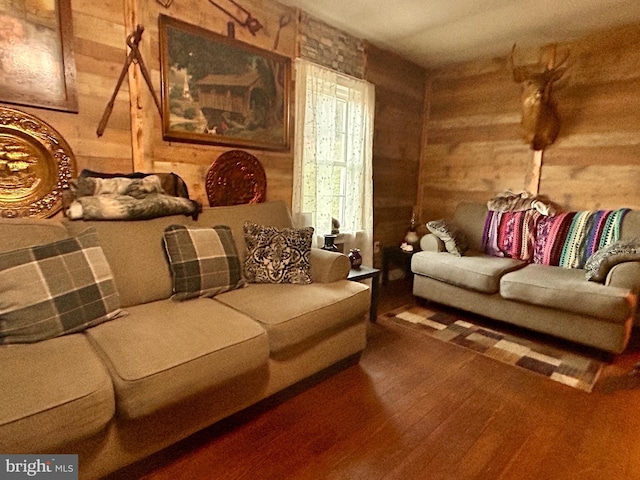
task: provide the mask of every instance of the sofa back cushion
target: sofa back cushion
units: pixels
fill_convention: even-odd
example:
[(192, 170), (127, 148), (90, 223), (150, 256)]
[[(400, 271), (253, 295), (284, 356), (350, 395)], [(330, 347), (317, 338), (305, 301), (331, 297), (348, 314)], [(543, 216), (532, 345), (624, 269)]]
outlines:
[(16, 219), (0, 218), (0, 252), (49, 243), (64, 239), (70, 236), (63, 223), (59, 221), (51, 219), (33, 219), (29, 218), (21, 219)]
[(63, 221), (68, 232), (75, 235), (90, 226), (94, 227), (98, 234), (99, 242), (111, 267), (120, 296), (122, 308), (169, 298), (172, 294), (172, 277), (164, 245), (163, 234), (166, 227), (173, 224), (202, 227), (212, 227), (216, 225), (226, 225), (230, 227), (237, 246), (238, 254), (242, 262), (245, 255), (245, 245), (243, 235), (243, 225), (246, 220), (281, 227), (292, 227), (291, 218), (285, 202), (276, 201), (258, 204), (223, 207), (205, 208), (196, 221), (184, 215), (177, 215), (137, 221)]
[(462, 232), (466, 238), (470, 249), (478, 252), (482, 251), (484, 226), (488, 211), (486, 204), (477, 202), (461, 202), (457, 207), (454, 216), (455, 223)]
[(230, 227), (237, 246), (238, 254), (240, 259), (242, 263), (246, 256), (246, 244), (244, 238), (244, 223), (247, 221), (258, 224), (267, 225), (279, 228), (290, 228), (293, 226), (289, 210), (286, 204), (281, 201), (272, 201), (256, 204), (252, 204), (204, 208), (196, 221), (189, 219), (187, 225), (202, 227), (212, 227), (216, 225), (225, 225)]
[(163, 241), (163, 232), (168, 225), (185, 223), (188, 217), (177, 215), (137, 221), (66, 221), (67, 229), (74, 235), (90, 226), (96, 230), (100, 244), (111, 268), (120, 296), (122, 308), (169, 298), (172, 293), (172, 281)]

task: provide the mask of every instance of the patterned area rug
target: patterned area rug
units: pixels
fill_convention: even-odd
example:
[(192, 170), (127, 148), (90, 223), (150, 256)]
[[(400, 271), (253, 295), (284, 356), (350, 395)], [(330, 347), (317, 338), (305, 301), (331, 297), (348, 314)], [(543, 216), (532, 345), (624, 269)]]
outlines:
[(490, 329), (459, 318), (458, 316), (444, 312), (435, 312), (426, 308), (417, 307), (404, 307), (387, 314), (389, 318), (398, 322), (424, 331), (432, 337), (467, 348), (505, 363), (520, 367), (558, 382), (584, 391), (591, 392), (605, 366), (604, 362), (540, 343)]

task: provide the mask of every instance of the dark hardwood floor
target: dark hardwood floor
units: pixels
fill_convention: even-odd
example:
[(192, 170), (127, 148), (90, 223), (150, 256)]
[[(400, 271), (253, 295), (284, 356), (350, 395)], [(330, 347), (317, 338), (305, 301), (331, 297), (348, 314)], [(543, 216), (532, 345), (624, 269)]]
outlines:
[[(369, 326), (368, 347), (357, 364), (351, 364), (323, 379), (252, 407), (112, 477), (116, 479), (142, 478), (151, 480), (204, 479), (272, 480), (293, 479), (364, 479), (426, 479), (601, 480), (640, 479), (640, 377), (630, 371), (640, 358), (638, 346), (611, 360), (594, 392), (586, 393), (487, 358), (462, 348), (441, 342), (384, 318)], [(408, 281), (396, 281), (381, 289), (380, 313), (391, 310), (413, 301)]]

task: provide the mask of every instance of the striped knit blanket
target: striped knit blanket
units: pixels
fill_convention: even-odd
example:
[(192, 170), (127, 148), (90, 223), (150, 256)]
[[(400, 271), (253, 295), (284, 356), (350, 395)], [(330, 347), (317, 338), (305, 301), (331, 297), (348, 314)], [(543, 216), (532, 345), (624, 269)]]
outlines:
[(532, 261), (535, 243), (536, 226), (542, 214), (533, 209), (523, 211), (503, 212), (490, 210), (487, 216), (483, 236), (483, 250), (493, 256), (516, 258), (527, 261)]
[(569, 268), (583, 268), (587, 259), (596, 251), (619, 240), (622, 221), (629, 209), (619, 209), (611, 211), (604, 210), (594, 211), (566, 212), (553, 217), (547, 217), (540, 219), (537, 226), (535, 247), (533, 261), (540, 264), (553, 265)]
[(488, 211), (483, 236), (483, 248), (486, 253), (496, 256), (514, 258), (541, 264), (559, 266), (567, 268), (583, 268), (586, 261), (595, 251), (611, 244), (619, 239), (622, 220), (629, 209), (570, 212), (562, 213), (555, 216), (544, 216), (534, 210), (518, 212), (508, 212)]

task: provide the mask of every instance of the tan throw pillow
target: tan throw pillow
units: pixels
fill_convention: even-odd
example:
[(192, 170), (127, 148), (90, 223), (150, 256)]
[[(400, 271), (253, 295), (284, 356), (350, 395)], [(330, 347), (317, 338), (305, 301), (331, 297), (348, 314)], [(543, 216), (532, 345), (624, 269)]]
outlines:
[(462, 256), (468, 249), (468, 243), (463, 233), (452, 223), (448, 223), (443, 219), (431, 221), (426, 224), (427, 229), (441, 240), (444, 242), (446, 250), (450, 253), (457, 256)]
[(244, 233), (247, 250), (244, 266), (244, 274), (247, 281), (251, 283), (279, 283), (308, 284), (312, 282), (310, 274), (310, 264), (311, 246), (314, 229), (310, 227), (299, 229), (288, 228), (280, 229), (275, 227), (259, 225), (247, 221), (244, 225)]

